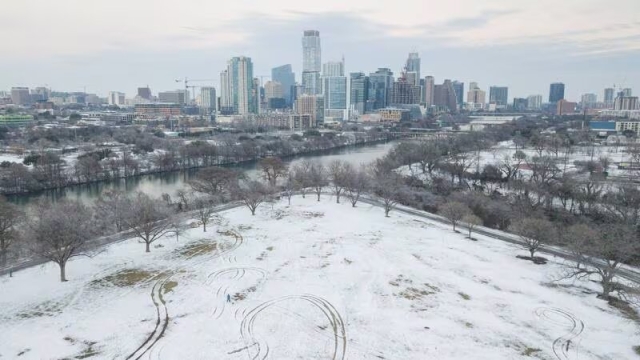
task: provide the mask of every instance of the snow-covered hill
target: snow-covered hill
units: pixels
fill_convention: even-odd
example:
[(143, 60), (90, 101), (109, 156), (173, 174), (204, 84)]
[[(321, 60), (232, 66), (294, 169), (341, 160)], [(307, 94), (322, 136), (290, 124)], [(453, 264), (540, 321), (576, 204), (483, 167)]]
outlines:
[(93, 259), (77, 258), (66, 267), (70, 282), (59, 284), (56, 265), (51, 264), (18, 272), (13, 279), (0, 278), (0, 359), (38, 359), (84, 358), (99, 359), (523, 359), (635, 359), (632, 347), (639, 344), (636, 325), (596, 296), (597, 285), (586, 282), (550, 284), (561, 270), (560, 259), (541, 266), (514, 258), (521, 250), (511, 245), (477, 235), (474, 242), (445, 226), (396, 212), (386, 219), (382, 209), (363, 204), (355, 208), (326, 197), (320, 203), (309, 197), (295, 197), (290, 208), (285, 202), (260, 207), (255, 217), (245, 207), (223, 212), (205, 234), (201, 228), (191, 229), (177, 241), (173, 235), (159, 241), (148, 255), (136, 240), (115, 244)]

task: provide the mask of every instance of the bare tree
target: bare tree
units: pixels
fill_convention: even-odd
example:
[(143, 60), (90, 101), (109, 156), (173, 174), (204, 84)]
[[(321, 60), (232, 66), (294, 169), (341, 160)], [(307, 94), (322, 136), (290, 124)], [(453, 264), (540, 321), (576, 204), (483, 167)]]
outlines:
[(373, 181), (373, 191), (376, 196), (382, 203), (385, 213), (385, 217), (389, 217), (389, 213), (401, 202), (407, 200), (409, 196), (407, 188), (401, 176), (393, 172), (388, 173), (381, 173), (376, 176)]
[(523, 218), (513, 223), (511, 227), (511, 231), (518, 235), (522, 242), (522, 246), (529, 251), (532, 261), (535, 256), (535, 252), (541, 248), (544, 242), (555, 239), (556, 235), (554, 225), (550, 222), (544, 219), (530, 218)]
[(258, 181), (254, 180), (242, 180), (234, 187), (233, 192), (234, 197), (240, 199), (250, 210), (252, 215), (255, 215), (255, 212), (259, 205), (267, 201), (271, 192), (269, 187)]
[(370, 178), (365, 166), (366, 165), (361, 165), (359, 169), (354, 169), (356, 168), (349, 164), (345, 169), (346, 177), (346, 185), (345, 189), (346, 195), (349, 199), (352, 205), (352, 207), (356, 207), (356, 205), (359, 200), (361, 195), (369, 189), (370, 185)]
[(7, 261), (9, 253), (15, 247), (15, 243), (19, 238), (17, 232), (16, 227), (22, 219), (22, 212), (14, 205), (8, 202), (4, 197), (0, 196), (0, 268), (3, 268), (7, 266)]
[(194, 179), (189, 181), (189, 183), (193, 190), (199, 192), (207, 194), (214, 197), (218, 197), (223, 201), (229, 190), (237, 181), (240, 175), (236, 171), (220, 167), (212, 167), (200, 170), (196, 175)]
[(171, 214), (165, 203), (160, 200), (156, 200), (152, 199), (146, 194), (138, 192), (133, 200), (131, 208), (125, 222), (129, 228), (133, 230), (134, 234), (144, 242), (146, 246), (145, 251), (150, 253), (150, 245), (166, 234), (171, 231), (172, 224), (169, 218)]
[(286, 176), (288, 173), (288, 165), (283, 162), (280, 158), (276, 157), (268, 157), (259, 161), (258, 166), (263, 173), (264, 180), (267, 180), (271, 187), (276, 187), (277, 179)]
[(622, 299), (627, 298), (630, 287), (616, 280), (623, 263), (628, 263), (636, 256), (638, 249), (637, 235), (632, 227), (622, 224), (610, 224), (602, 227), (598, 230), (587, 225), (580, 224), (570, 227), (565, 233), (565, 237), (568, 247), (573, 252), (576, 262), (566, 267), (565, 278), (590, 279), (592, 275), (597, 276), (603, 291), (598, 296), (607, 300), (612, 292), (617, 292)]
[(472, 214), (471, 210), (464, 204), (456, 201), (450, 201), (441, 206), (438, 212), (447, 219), (452, 225), (453, 230), (455, 233), (457, 224), (464, 219), (468, 215)]
[(194, 205), (196, 208), (199, 221), (203, 224), (203, 232), (206, 232), (206, 227), (215, 211), (213, 207), (214, 203), (213, 200), (204, 198), (205, 197), (200, 197), (195, 200)]
[(194, 198), (193, 192), (185, 188), (180, 189), (176, 190), (176, 196), (178, 200), (178, 209), (181, 211), (185, 211), (189, 210), (191, 205)]
[(120, 232), (125, 230), (125, 220), (131, 205), (130, 200), (125, 194), (124, 192), (113, 189), (103, 191), (95, 203), (96, 212), (99, 218), (108, 222), (114, 224), (116, 232)]
[(461, 220), (466, 224), (468, 231), (468, 238), (472, 240), (472, 231), (476, 229), (478, 226), (482, 225), (482, 220), (477, 216), (472, 214), (468, 214)]
[(313, 164), (307, 160), (303, 160), (302, 162), (294, 166), (294, 178), (295, 186), (301, 193), (304, 199), (306, 197), (306, 193), (309, 187), (311, 187), (311, 182), (310, 177), (311, 169)]
[(311, 166), (309, 173), (309, 182), (311, 186), (317, 194), (317, 201), (320, 201), (320, 197), (323, 189), (329, 184), (326, 168), (319, 162), (314, 162)]
[(96, 229), (93, 222), (93, 211), (78, 201), (61, 200), (54, 204), (47, 202), (41, 202), (35, 205), (34, 211), (30, 214), (28, 226), (28, 236), (31, 241), (30, 248), (35, 254), (55, 263), (59, 266), (60, 274), (60, 280), (63, 282), (67, 281), (66, 274), (66, 266), (69, 259), (78, 256), (90, 256), (95, 253), (88, 245), (91, 238), (95, 235)]
[(283, 192), (287, 198), (288, 200), (288, 205), (291, 205), (291, 199), (294, 193), (297, 189), (298, 182), (297, 184), (295, 177), (295, 172), (293, 171), (289, 171), (286, 178), (285, 179), (283, 187)]
[(328, 180), (330, 181), (333, 191), (336, 196), (336, 203), (340, 203), (340, 197), (342, 193), (347, 185), (347, 168), (351, 164), (338, 160), (334, 160), (329, 163), (327, 167), (328, 176)]

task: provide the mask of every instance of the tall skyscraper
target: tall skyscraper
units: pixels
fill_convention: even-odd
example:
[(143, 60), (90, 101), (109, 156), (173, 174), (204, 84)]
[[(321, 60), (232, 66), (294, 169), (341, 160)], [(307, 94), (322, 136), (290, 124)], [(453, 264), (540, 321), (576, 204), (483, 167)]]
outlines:
[(147, 100), (151, 100), (152, 98), (152, 94), (150, 89), (147, 85), (147, 87), (142, 87), (137, 89), (137, 96), (139, 96), (139, 97)]
[(216, 89), (213, 87), (207, 87), (201, 87), (200, 98), (200, 106), (205, 114), (210, 114), (216, 112), (217, 108), (217, 100)]
[(16, 105), (29, 105), (31, 102), (31, 96), (28, 87), (13, 87), (11, 90), (11, 95), (12, 103)]
[(433, 105), (437, 106), (437, 107), (446, 109), (452, 113), (457, 111), (457, 100), (455, 91), (451, 80), (446, 79), (442, 85), (435, 85), (433, 93), (434, 95)]
[(295, 85), (295, 74), (293, 73), (291, 65), (287, 64), (272, 69), (272, 80), (281, 84), (283, 89), (283, 97), (288, 105), (292, 105), (291, 94), (291, 87)]
[(471, 82), (469, 86), (469, 90), (467, 94), (467, 102), (475, 109), (483, 109), (486, 102), (486, 92), (480, 89), (476, 82)]
[(554, 104), (558, 102), (559, 100), (564, 99), (565, 87), (564, 83), (553, 83), (550, 85), (549, 102), (549, 103)]
[(340, 62), (330, 62), (323, 65), (323, 89), (325, 105), (325, 116), (337, 118), (344, 120), (345, 118), (347, 107), (347, 79), (344, 75), (344, 64), (341, 60)]
[(463, 82), (453, 81), (452, 83), (455, 93), (458, 106), (460, 107), (463, 105), (464, 99), (464, 84)]
[(493, 87), (490, 87), (490, 103), (493, 103), (497, 105), (495, 106), (506, 107), (508, 104), (508, 87), (495, 86), (491, 86)]
[(598, 95), (589, 93), (590, 94), (583, 94), (581, 97), (581, 105), (582, 109), (592, 109), (596, 107), (597, 100), (597, 96)]
[(606, 108), (612, 108), (614, 104), (614, 92), (615, 92), (614, 88), (605, 88), (604, 91), (604, 104)]
[(527, 109), (528, 107), (528, 102), (526, 98), (514, 98), (513, 103), (513, 109), (516, 111), (523, 111)]
[(225, 115), (229, 115), (234, 113), (234, 109), (232, 100), (231, 85), (229, 74), (228, 70), (225, 70), (220, 73), (220, 99), (219, 110), (221, 114)]
[(303, 52), (303, 65), (302, 84), (306, 94), (315, 95), (321, 93), (320, 73), (321, 69), (321, 45), (319, 31), (313, 30), (306, 30), (303, 34), (302, 42)]
[(631, 97), (632, 95), (632, 89), (630, 88), (624, 88), (622, 91), (624, 96), (627, 97)]
[(614, 102), (614, 110), (637, 110), (638, 108), (638, 97), (630, 97), (624, 96), (624, 92), (621, 92)]
[(232, 58), (228, 63), (227, 73), (227, 77), (229, 96), (229, 102), (233, 109), (233, 113), (241, 115), (258, 112), (256, 93), (254, 88), (253, 67), (252, 60), (248, 57), (241, 56)]
[(350, 110), (352, 114), (362, 115), (367, 112), (366, 106), (366, 102), (369, 97), (369, 90), (376, 91), (370, 84), (370, 79), (362, 72), (350, 73)]
[(180, 89), (181, 90), (170, 91), (158, 92), (158, 101), (166, 103), (173, 103), (182, 105), (186, 104), (189, 98), (189, 94), (186, 90)]
[(529, 95), (527, 99), (527, 108), (530, 110), (540, 110), (542, 106), (542, 95)]
[(394, 79), (393, 72), (387, 68), (380, 68), (375, 72), (369, 74), (369, 83), (368, 98), (373, 100), (372, 110), (384, 108), (388, 106), (390, 101), (392, 86), (393, 88)]
[(411, 76), (411, 79), (407, 80), (413, 80), (413, 85), (420, 86), (420, 74), (421, 60), (418, 53), (413, 52), (409, 54), (406, 64), (405, 69), (406, 73), (415, 73), (415, 76)]
[(250, 104), (250, 112), (256, 114), (262, 113), (263, 107), (262, 107), (264, 95), (264, 90), (261, 85), (261, 80), (258, 78), (253, 78), (252, 84), (252, 88), (250, 90), (252, 95), (250, 99), (251, 103)]
[(435, 89), (435, 80), (433, 76), (429, 76), (425, 77), (425, 87), (423, 92), (425, 97), (424, 102), (427, 108), (432, 106), (434, 105)]

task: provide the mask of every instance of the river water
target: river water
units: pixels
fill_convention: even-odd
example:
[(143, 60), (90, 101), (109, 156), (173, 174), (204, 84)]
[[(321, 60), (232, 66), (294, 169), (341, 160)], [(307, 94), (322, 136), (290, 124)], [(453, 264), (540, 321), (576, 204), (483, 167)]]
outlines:
[[(153, 197), (159, 197), (165, 192), (173, 197), (178, 189), (188, 187), (187, 181), (197, 173), (197, 169), (178, 171), (138, 176), (138, 177), (88, 184), (70, 186), (62, 189), (49, 190), (33, 194), (8, 196), (9, 200), (20, 205), (25, 205), (34, 200), (42, 197), (46, 197), (54, 201), (64, 197), (82, 201), (86, 203), (91, 203), (106, 189), (118, 189), (129, 193), (140, 191), (148, 194)], [(339, 160), (346, 161), (354, 165), (367, 164), (385, 155), (398, 142), (392, 141), (391, 142), (348, 147), (326, 151), (322, 154), (306, 155), (289, 158), (284, 161), (291, 166), (305, 159), (316, 160), (326, 165), (333, 160)], [(235, 168), (242, 170), (247, 176), (258, 177), (257, 162), (235, 165)]]

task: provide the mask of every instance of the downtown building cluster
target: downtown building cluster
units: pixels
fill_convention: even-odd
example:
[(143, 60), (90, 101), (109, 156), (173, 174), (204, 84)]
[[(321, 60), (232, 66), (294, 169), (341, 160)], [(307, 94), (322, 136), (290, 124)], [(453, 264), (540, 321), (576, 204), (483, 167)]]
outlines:
[[(248, 120), (258, 124), (293, 129), (311, 128), (344, 121), (390, 123), (415, 120), (442, 113), (505, 112), (542, 112), (559, 115), (588, 112), (594, 114), (640, 118), (638, 99), (629, 88), (605, 88), (601, 102), (594, 93), (583, 94), (578, 103), (565, 99), (565, 84), (551, 83), (548, 100), (537, 94), (522, 98), (510, 98), (508, 86), (490, 86), (484, 89), (476, 82), (470, 82), (465, 92), (465, 82), (448, 79), (438, 80), (422, 71), (420, 55), (415, 52), (410, 53), (399, 72), (384, 67), (368, 73), (360, 71), (347, 73), (344, 59), (322, 62), (322, 50), (320, 32), (316, 30), (305, 30), (302, 37), (302, 72), (298, 81), (290, 63), (272, 68), (269, 81), (262, 81), (269, 76), (255, 76), (253, 58), (246, 56), (237, 56), (228, 60), (226, 68), (219, 73), (219, 88), (201, 82), (212, 83), (212, 79), (201, 80), (185, 79), (176, 81), (185, 85), (182, 89), (163, 91), (154, 96), (148, 86), (139, 88), (135, 97), (127, 98), (123, 92), (112, 91), (104, 98), (83, 92), (69, 93), (55, 93), (44, 87), (35, 88), (15, 87), (8, 93), (0, 93), (0, 103), (34, 107), (38, 109), (49, 110), (56, 106), (79, 104), (94, 105), (106, 105), (115, 109), (133, 108), (136, 119), (148, 120), (186, 115), (201, 115), (222, 122)], [(200, 95), (191, 97), (198, 89)]]

